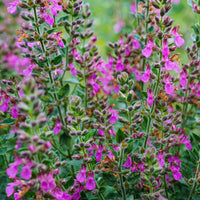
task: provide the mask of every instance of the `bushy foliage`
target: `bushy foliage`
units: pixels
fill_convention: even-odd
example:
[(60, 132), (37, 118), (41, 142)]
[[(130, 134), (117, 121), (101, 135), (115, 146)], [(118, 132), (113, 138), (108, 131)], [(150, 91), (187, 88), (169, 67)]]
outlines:
[[(200, 61), (199, 57), (200, 37), (200, 23), (191, 22), (192, 43), (187, 47), (183, 47), (185, 40), (188, 44), (190, 40), (178, 31), (181, 25), (174, 25), (174, 20), (170, 18), (169, 12), (174, 4), (179, 4), (179, 1), (161, 0), (133, 1), (130, 5), (131, 19), (123, 21), (120, 17), (114, 27), (113, 37), (117, 38), (116, 33), (121, 33), (117, 41), (108, 44), (107, 48), (108, 54), (105, 60), (100, 53), (97, 46), (98, 39), (94, 32), (89, 4), (79, 0), (18, 0), (1, 2), (0, 47), (1, 68), (0, 99), (0, 199), (37, 199), (76, 200), (80, 199), (123, 200), (135, 199), (150, 200), (181, 199), (196, 200), (200, 199), (200, 145)], [(194, 15), (200, 18), (200, 0), (188, 0), (187, 3)], [(184, 50), (186, 53), (188, 62), (183, 64), (181, 55)]]

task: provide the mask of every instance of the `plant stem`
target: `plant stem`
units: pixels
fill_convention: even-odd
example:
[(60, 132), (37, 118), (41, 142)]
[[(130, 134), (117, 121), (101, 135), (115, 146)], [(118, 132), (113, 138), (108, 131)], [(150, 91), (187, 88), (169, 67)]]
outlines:
[[(188, 200), (192, 200), (192, 196), (194, 195), (197, 184), (198, 172), (200, 169), (200, 161), (199, 159), (196, 172), (195, 177), (195, 179), (193, 184), (192, 189), (188, 198)], [(199, 157), (200, 159), (200, 155), (199, 153)]]
[[(55, 93), (53, 93), (54, 100), (56, 101), (56, 106), (58, 110), (59, 115), (61, 120), (62, 125), (65, 127), (65, 123), (63, 118), (61, 110), (60, 105), (57, 104), (58, 98), (57, 99), (57, 94)], [(51, 64), (50, 66), (49, 61), (47, 58), (47, 65), (49, 69), (48, 75), (49, 75), (51, 85), (55, 86), (54, 85), (54, 81), (51, 74)], [(36, 8), (35, 6), (33, 7), (34, 13), (35, 21), (38, 33), (40, 36), (40, 30), (37, 23), (38, 23)], [(42, 48), (43, 55), (45, 55), (45, 47), (42, 39), (40, 39), (40, 43)]]
[[(149, 0), (147, 2), (147, 7), (145, 19), (145, 38), (146, 36), (145, 41), (145, 45), (147, 45), (147, 40), (148, 42), (147, 38), (148, 28), (148, 21), (147, 20), (149, 16)], [(144, 71), (146, 62), (146, 57), (143, 58), (142, 70)], [(142, 85), (141, 90), (143, 91), (144, 84), (142, 81)]]
[[(125, 187), (123, 183), (123, 175), (121, 174), (119, 174), (120, 182), (121, 189), (122, 195), (122, 199), (125, 200), (126, 200), (126, 192)], [(122, 164), (124, 151), (121, 147), (120, 153), (120, 157), (118, 169), (120, 173), (122, 170)]]
[(166, 177), (166, 173), (164, 176), (164, 184), (165, 190), (166, 198), (169, 199), (168, 196), (167, 186)]
[[(148, 117), (148, 122), (146, 132), (146, 137), (144, 143), (144, 149), (146, 150), (147, 143), (149, 135), (150, 129), (151, 129), (152, 115), (154, 111), (155, 105), (155, 99), (151, 108), (150, 113)], [(154, 93), (154, 97), (157, 97), (158, 91), (158, 87), (160, 83), (161, 74), (161, 70), (162, 66), (159, 66), (159, 70), (156, 84)], [(160, 51), (160, 61), (162, 58), (162, 51)], [(161, 42), (160, 48), (162, 48), (162, 39)]]

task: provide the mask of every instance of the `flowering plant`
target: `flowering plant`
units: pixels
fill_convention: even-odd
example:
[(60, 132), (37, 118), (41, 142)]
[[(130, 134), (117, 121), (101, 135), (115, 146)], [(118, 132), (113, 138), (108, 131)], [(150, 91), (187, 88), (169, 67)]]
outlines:
[[(5, 16), (13, 15), (8, 23), (4, 17), (1, 26), (8, 34), (0, 34), (1, 77), (0, 90), (0, 164), (1, 174), (3, 182), (3, 188), (0, 192), (3, 199), (35, 199), (39, 200), (48, 199), (64, 200), (95, 199), (124, 199), (156, 199), (198, 199), (199, 194), (200, 168), (200, 148), (199, 143), (200, 115), (200, 61), (199, 57), (200, 37), (200, 26), (199, 22), (193, 25), (193, 43), (187, 47), (183, 46), (187, 40), (181, 32), (179, 25), (175, 25), (169, 14), (173, 4), (179, 4), (179, 1), (161, 0), (133, 1), (130, 6), (133, 23), (130, 29), (130, 22), (125, 23), (121, 17), (114, 27), (114, 32), (121, 33), (118, 40), (109, 44), (109, 52), (105, 60), (98, 50), (98, 39), (95, 35), (92, 28), (93, 22), (89, 5), (81, 0), (12, 0), (3, 2), (2, 7), (8, 7)], [(200, 16), (200, 0), (193, 0), (187, 2), (196, 16)], [(16, 36), (11, 32), (17, 23), (22, 25)], [(181, 59), (181, 53), (185, 48), (188, 60), (185, 64)]]

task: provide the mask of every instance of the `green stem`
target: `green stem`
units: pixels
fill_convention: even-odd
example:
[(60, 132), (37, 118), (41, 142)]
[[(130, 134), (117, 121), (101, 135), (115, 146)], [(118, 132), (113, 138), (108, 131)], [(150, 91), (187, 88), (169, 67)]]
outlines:
[[(150, 113), (148, 117), (148, 122), (146, 132), (146, 137), (144, 143), (144, 149), (146, 150), (147, 143), (149, 135), (149, 133), (151, 129), (152, 115), (154, 111), (155, 105), (155, 99), (151, 108)], [(158, 88), (160, 83), (161, 73), (161, 67), (163, 66), (159, 66), (159, 70), (156, 84), (154, 92), (154, 97), (157, 97), (158, 93)], [(160, 51), (160, 60), (162, 60), (162, 51)], [(160, 48), (162, 48), (162, 39), (161, 42)]]
[[(123, 175), (121, 174), (119, 174), (120, 183), (122, 195), (122, 199), (125, 200), (126, 200), (126, 194), (125, 185), (123, 183)], [(124, 151), (121, 147), (120, 153), (120, 157), (118, 169), (120, 173), (122, 171), (122, 167), (123, 157)]]
[[(146, 35), (145, 41), (145, 45), (147, 45), (147, 41), (148, 41), (147, 37), (148, 29), (148, 21), (147, 20), (149, 16), (149, 0), (147, 2), (147, 9), (145, 19), (145, 37)], [(145, 56), (143, 59), (142, 70), (144, 71), (145, 70), (146, 58)], [(144, 83), (142, 81), (142, 87), (141, 88), (143, 92)]]
[(165, 190), (166, 198), (169, 199), (168, 195), (167, 186), (166, 177), (166, 173), (164, 176), (164, 184)]
[[(56, 102), (56, 106), (58, 110), (59, 115), (61, 120), (62, 125), (65, 127), (65, 123), (63, 118), (61, 110), (60, 105), (57, 104), (58, 98), (57, 99), (57, 94), (54, 93), (53, 95), (54, 99)], [(49, 69), (49, 72), (48, 72), (50, 80), (51, 85), (55, 86), (54, 85), (54, 81), (51, 74), (51, 64), (50, 66), (49, 61), (47, 58), (47, 65)], [(34, 13), (35, 21), (38, 33), (40, 36), (40, 30), (37, 23), (38, 23), (36, 8), (35, 6), (33, 7)], [(43, 55), (45, 55), (45, 47), (42, 39), (40, 37), (40, 42), (42, 49)]]
[[(185, 100), (183, 107), (182, 118), (183, 121), (181, 126), (183, 127), (181, 128), (184, 128), (187, 120), (187, 116), (188, 104), (188, 93), (189, 87), (190, 79), (189, 77), (187, 84), (184, 98)], [(191, 69), (189, 69), (189, 70), (189, 74), (188, 74), (190, 77)]]
[[(192, 200), (192, 196), (195, 194), (195, 190), (197, 185), (198, 175), (198, 173), (200, 169), (200, 161), (199, 159), (196, 172), (195, 177), (194, 183), (193, 184), (192, 189), (188, 198), (188, 200)], [(200, 158), (200, 153), (199, 156)]]

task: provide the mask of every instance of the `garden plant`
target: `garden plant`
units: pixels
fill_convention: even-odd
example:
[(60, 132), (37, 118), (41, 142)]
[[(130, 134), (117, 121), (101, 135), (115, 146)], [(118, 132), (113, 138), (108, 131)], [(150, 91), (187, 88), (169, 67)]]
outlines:
[[(112, 30), (113, 40), (106, 45), (106, 50), (99, 50), (99, 39), (95, 33), (95, 28), (90, 7), (94, 1), (84, 0), (1, 0), (0, 5), (0, 159), (0, 200), (122, 200), (200, 200), (200, 51), (200, 0), (182, 0), (194, 17), (194, 21), (190, 21), (189, 28), (190, 32), (187, 38), (181, 31), (182, 24), (177, 24), (175, 19), (171, 19), (171, 10), (174, 6), (178, 7), (181, 1), (173, 0), (126, 0), (122, 1), (116, 0), (118, 7), (115, 11), (117, 16), (117, 21)], [(123, 11), (122, 6), (124, 2), (130, 7), (125, 21), (123, 19)]]

